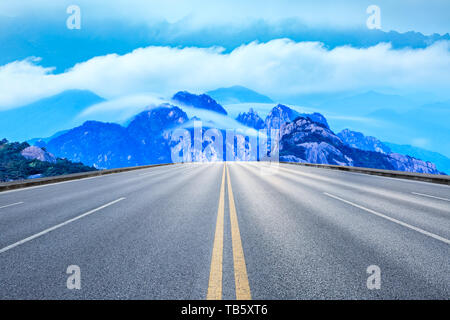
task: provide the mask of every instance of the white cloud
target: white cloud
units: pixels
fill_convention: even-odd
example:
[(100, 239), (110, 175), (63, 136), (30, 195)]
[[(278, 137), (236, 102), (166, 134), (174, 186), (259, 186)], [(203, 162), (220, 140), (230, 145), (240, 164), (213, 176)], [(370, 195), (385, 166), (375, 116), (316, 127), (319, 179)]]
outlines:
[(25, 103), (69, 89), (83, 89), (90, 90), (108, 99), (115, 99), (129, 95), (136, 95), (155, 92), (167, 98), (178, 90), (187, 90), (195, 92), (203, 92), (223, 86), (243, 85), (273, 97), (287, 97), (303, 93), (310, 93), (387, 88), (410, 91), (416, 90), (441, 93), (450, 91), (448, 77), (450, 70), (450, 42), (440, 42), (424, 49), (409, 49), (395, 50), (387, 43), (364, 49), (344, 46), (329, 50), (320, 43), (314, 42), (295, 42), (285, 39), (279, 39), (264, 43), (253, 43), (239, 47), (230, 53), (224, 53), (221, 48), (190, 48), (150, 47), (137, 49), (125, 55), (112, 54), (98, 57), (76, 65), (65, 73), (52, 75), (52, 69), (40, 67), (31, 60), (19, 61), (0, 67), (0, 106), (9, 107)]
[(429, 146), (429, 140), (426, 138), (415, 138), (411, 140), (411, 144), (414, 146), (422, 148), (425, 148)]
[[(207, 127), (216, 128), (229, 129), (250, 130), (254, 135), (256, 132), (255, 130), (245, 126), (243, 124), (228, 116), (220, 114), (219, 113), (201, 109), (188, 107), (184, 106), (179, 107), (187, 114), (188, 118), (196, 117), (200, 119), (198, 122), (201, 123), (201, 126), (207, 128)], [(194, 123), (192, 121), (187, 123), (184, 127), (189, 128), (193, 127)]]
[[(402, 0), (378, 0), (374, 3), (370, 1), (352, 0), (339, 1), (331, 0), (309, 1), (275, 0), (270, 1), (250, 0), (217, 0), (213, 1), (195, 0), (95, 0), (77, 0), (76, 4), (80, 6), (86, 16), (93, 17), (100, 22), (106, 19), (119, 19), (139, 23), (144, 23), (164, 19), (170, 22), (178, 21), (188, 16), (192, 18), (198, 26), (217, 23), (244, 22), (254, 19), (274, 20), (296, 17), (310, 26), (315, 25), (337, 27), (364, 27), (367, 17), (366, 8), (373, 3), (381, 8), (383, 30), (397, 30), (403, 32), (413, 30), (429, 33), (438, 32), (444, 33), (449, 31), (449, 21), (448, 16), (449, 4), (448, 0), (424, 0), (420, 1)], [(39, 14), (58, 18), (66, 15), (65, 10), (68, 6), (74, 4), (74, 0), (18, 0), (0, 1), (0, 15), (18, 16), (31, 13), (33, 17)]]
[(102, 102), (91, 106), (78, 115), (77, 119), (86, 121), (90, 119), (95, 119), (99, 121), (123, 123), (132, 117), (145, 109), (149, 109), (160, 105), (169, 101), (161, 99), (155, 94), (142, 94), (136, 95), (126, 96), (111, 100)]

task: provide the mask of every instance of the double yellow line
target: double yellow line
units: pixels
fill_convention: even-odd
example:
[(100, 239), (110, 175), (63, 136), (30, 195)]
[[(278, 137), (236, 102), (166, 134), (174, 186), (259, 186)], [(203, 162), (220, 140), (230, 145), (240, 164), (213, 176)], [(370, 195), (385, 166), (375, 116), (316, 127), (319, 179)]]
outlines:
[(222, 299), (223, 258), (224, 221), (225, 195), (225, 175), (227, 178), (228, 196), (230, 216), (233, 255), (236, 297), (237, 300), (251, 300), (251, 295), (241, 238), (239, 229), (237, 216), (229, 172), (225, 162), (223, 170), (218, 209), (216, 227), (211, 264), (208, 290), (207, 297), (208, 300), (218, 300)]

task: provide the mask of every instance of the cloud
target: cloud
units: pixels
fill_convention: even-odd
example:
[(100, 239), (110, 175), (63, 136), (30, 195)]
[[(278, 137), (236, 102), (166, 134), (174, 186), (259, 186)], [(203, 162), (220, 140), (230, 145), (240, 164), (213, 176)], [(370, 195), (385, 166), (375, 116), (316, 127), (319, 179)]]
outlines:
[(414, 146), (422, 148), (425, 148), (429, 146), (429, 140), (426, 138), (415, 138), (411, 140), (411, 144)]
[[(272, 20), (290, 18), (298, 18), (310, 26), (352, 27), (359, 26), (364, 26), (367, 18), (366, 8), (373, 3), (369, 1), (353, 0), (338, 1), (332, 0), (310, 1), (274, 0), (270, 1), (250, 0), (245, 1), (237, 0), (217, 0), (213, 1), (195, 0), (99, 0), (77, 0), (76, 4), (80, 6), (85, 17), (95, 17), (99, 22), (107, 19), (128, 21), (138, 23), (147, 22), (151, 23), (158, 19), (173, 22), (179, 21), (187, 17), (193, 17), (195, 25), (202, 26), (216, 23), (243, 22), (254, 19)], [(450, 24), (448, 17), (449, 4), (448, 0), (432, 0), (422, 1), (400, 0), (377, 0), (375, 4), (381, 8), (383, 30), (389, 30), (394, 29), (399, 31), (420, 30), (428, 33), (439, 32), (448, 32)], [(64, 18), (66, 14), (64, 9), (73, 4), (73, 0), (22, 0), (20, 1), (0, 1), (0, 14), (11, 16), (19, 16), (31, 13), (35, 16), (48, 16), (55, 19)]]
[[(246, 126), (232, 118), (228, 116), (207, 110), (183, 106), (179, 106), (187, 115), (190, 119), (195, 116), (195, 117), (201, 119), (196, 121), (201, 124), (202, 127), (207, 128), (215, 128), (235, 130), (242, 130), (244, 131), (249, 130), (253, 134), (257, 133), (255, 130)], [(195, 122), (191, 121), (187, 123), (182, 127), (189, 128), (193, 128)]]
[(135, 95), (125, 96), (96, 104), (89, 107), (76, 117), (78, 121), (83, 122), (88, 120), (95, 119), (98, 121), (124, 123), (143, 110), (153, 108), (169, 101), (159, 98), (157, 94), (139, 94)]
[(326, 112), (323, 113), (326, 114), (326, 118), (330, 121), (337, 120), (345, 122), (345, 123), (354, 122), (366, 124), (376, 125), (380, 126), (383, 125), (382, 121), (375, 119), (367, 117), (350, 116), (346, 115), (343, 116), (331, 115)]
[[(36, 58), (30, 58), (22, 61), (16, 61), (0, 67), (0, 82), (1, 86), (0, 93), (0, 111), (2, 106), (12, 106), (23, 101), (28, 101), (33, 100), (34, 97), (44, 96), (51, 92), (48, 87), (43, 87), (41, 81), (44, 81), (53, 70), (53, 68), (45, 68), (34, 64), (40, 60)], [(20, 92), (24, 92), (24, 97), (20, 97)], [(57, 93), (58, 89), (54, 92)]]
[(187, 90), (199, 93), (218, 88), (236, 85), (242, 85), (271, 96), (280, 98), (309, 93), (319, 93), (352, 90), (374, 90), (387, 87), (392, 89), (412, 91), (450, 92), (448, 77), (450, 66), (450, 41), (441, 41), (423, 49), (407, 49), (393, 50), (390, 44), (383, 43), (369, 48), (338, 47), (330, 50), (318, 42), (296, 42), (286, 39), (277, 39), (266, 43), (253, 43), (241, 46), (229, 53), (218, 47), (206, 48), (187, 47), (181, 48), (154, 46), (137, 49), (125, 55), (111, 54), (97, 57), (76, 65), (64, 73), (52, 74), (52, 68), (45, 68), (37, 65), (35, 60), (30, 59), (14, 62), (0, 67), (0, 105), (4, 108), (16, 106), (69, 89), (81, 89), (90, 90), (108, 99), (115, 99), (130, 95), (139, 95), (151, 92), (156, 92), (166, 99), (179, 90)]

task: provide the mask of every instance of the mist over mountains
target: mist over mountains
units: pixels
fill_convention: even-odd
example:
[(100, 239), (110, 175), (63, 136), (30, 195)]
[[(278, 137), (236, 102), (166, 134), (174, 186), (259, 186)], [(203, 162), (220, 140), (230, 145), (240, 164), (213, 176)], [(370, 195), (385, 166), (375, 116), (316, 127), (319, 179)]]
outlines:
[[(16, 140), (28, 140), (37, 147), (44, 148), (56, 156), (97, 168), (102, 169), (172, 162), (172, 149), (180, 141), (173, 141), (172, 134), (176, 129), (187, 129), (194, 136), (194, 121), (201, 121), (203, 136), (208, 129), (213, 128), (219, 130), (225, 138), (227, 129), (233, 130), (245, 140), (244, 130), (266, 130), (275, 129), (280, 130), (280, 159), (284, 161), (322, 163), (439, 174), (445, 172), (450, 172), (448, 158), (440, 154), (415, 147), (385, 143), (378, 139), (359, 132), (347, 129), (335, 134), (330, 127), (328, 119), (319, 112), (302, 112), (300, 108), (267, 102), (271, 99), (248, 88), (237, 86), (213, 91), (224, 100), (238, 103), (223, 106), (207, 94), (195, 94), (185, 91), (178, 92), (166, 103), (146, 107), (142, 106), (143, 111), (132, 117), (126, 122), (105, 122), (92, 120), (77, 124), (80, 119), (79, 114), (99, 103), (103, 103), (104, 99), (88, 91), (68, 91), (23, 107), (1, 112), (3, 124), (4, 135), (11, 140), (16, 132), (21, 134)], [(368, 95), (374, 98), (370, 103), (375, 107), (388, 99), (393, 99), (393, 104), (400, 101), (405, 101), (405, 110), (408, 106), (406, 98), (369, 92), (365, 95), (354, 96), (343, 101), (354, 101), (355, 105), (362, 99)], [(226, 159), (226, 144), (222, 150), (208, 149), (213, 153), (207, 156), (200, 151), (189, 148), (189, 161), (204, 161), (212, 157), (216, 159)], [(249, 106), (248, 111), (241, 112), (234, 118), (227, 111), (228, 106)], [(250, 146), (246, 143), (240, 152), (247, 157), (240, 160), (259, 159), (244, 149)], [(435, 109), (447, 112), (443, 104), (431, 104)], [(31, 129), (25, 132), (15, 124), (21, 123)], [(262, 115), (256, 110), (265, 105), (268, 111)], [(205, 139), (202, 143), (204, 149), (213, 141)], [(340, 108), (339, 102), (335, 108)], [(46, 116), (49, 111), (51, 116)]]
[[(223, 111), (223, 107), (206, 94), (196, 95), (185, 91), (174, 94), (173, 103), (179, 104), (164, 104), (139, 113), (128, 125), (124, 126), (114, 123), (105, 123), (97, 121), (89, 121), (47, 141), (38, 141), (37, 145), (44, 147), (56, 156), (87, 164), (102, 169), (158, 163), (172, 162), (172, 148), (181, 142), (173, 139), (172, 134), (178, 128), (187, 128), (189, 133), (193, 133), (195, 121), (202, 121), (202, 136), (210, 128), (218, 129), (225, 137), (227, 129), (237, 129), (218, 126), (213, 120), (196, 117), (189, 118), (183, 107), (188, 106), (189, 111), (204, 110), (216, 114), (220, 117), (228, 117)], [(378, 140), (372, 140), (359, 133), (345, 131), (337, 135), (331, 130), (326, 118), (319, 113), (301, 113), (281, 104), (274, 106), (264, 120), (252, 109), (239, 115), (236, 120), (249, 129), (277, 129), (280, 133), (280, 159), (284, 161), (334, 164), (438, 174), (442, 173), (433, 163), (394, 153), (377, 146)], [(227, 146), (217, 149), (206, 141), (201, 141), (202, 149), (209, 145), (209, 152), (218, 160), (226, 158)], [(207, 157), (200, 151), (189, 147), (189, 161), (204, 161)], [(237, 148), (247, 157), (239, 160), (258, 160), (258, 156), (254, 157), (244, 149), (250, 147), (247, 142)], [(245, 140), (245, 134), (237, 130), (236, 135)]]
[(75, 118), (87, 108), (92, 105), (105, 101), (105, 100), (92, 92), (84, 90), (69, 90), (51, 97), (45, 98), (30, 104), (4, 111), (0, 110), (0, 137), (8, 138), (11, 141), (24, 141), (33, 138), (44, 138), (49, 137), (59, 131), (70, 129), (82, 123)]
[(261, 94), (255, 91), (242, 86), (233, 86), (226, 88), (219, 88), (215, 90), (209, 91), (205, 93), (223, 105), (241, 103), (274, 103), (274, 101), (269, 97)]
[[(450, 34), (434, 34), (426, 35), (420, 32), (411, 31), (407, 32), (372, 30), (363, 27), (342, 29), (308, 26), (298, 19), (290, 18), (271, 22), (259, 19), (242, 24), (218, 24), (194, 28), (190, 27), (189, 17), (175, 22), (159, 21), (149, 24), (138, 23), (128, 24), (118, 20), (101, 20), (102, 25), (97, 27), (94, 21), (89, 23), (93, 28), (80, 30), (76, 35), (63, 27), (65, 16), (61, 15), (56, 21), (48, 21), (44, 22), (25, 16), (21, 20), (5, 17), (0, 18), (0, 65), (6, 64), (16, 60), (22, 60), (31, 56), (42, 57), (42, 66), (55, 67), (57, 72), (62, 72), (80, 62), (113, 52), (119, 54), (124, 54), (135, 49), (149, 46), (192, 47), (206, 48), (219, 46), (224, 48), (226, 52), (230, 52), (242, 45), (256, 41), (265, 42), (275, 39), (287, 38), (296, 41), (317, 41), (323, 43), (325, 47), (331, 49), (341, 46), (349, 46), (361, 48), (366, 48), (382, 43), (391, 43), (395, 49), (410, 48), (424, 48), (438, 41), (450, 40)], [(39, 42), (29, 43), (29, 38), (40, 39)], [(19, 22), (22, 28), (16, 27)], [(114, 41), (110, 41), (113, 34)]]

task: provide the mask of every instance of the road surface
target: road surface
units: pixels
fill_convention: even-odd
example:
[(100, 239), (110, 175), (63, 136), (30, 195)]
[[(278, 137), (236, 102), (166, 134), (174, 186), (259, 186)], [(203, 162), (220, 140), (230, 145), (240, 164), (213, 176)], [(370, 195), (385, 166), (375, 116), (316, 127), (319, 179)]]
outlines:
[[(207, 164), (183, 164), (139, 170), (0, 193), (0, 299), (410, 299), (450, 299), (450, 186), (285, 164), (268, 168), (268, 164), (254, 163), (211, 163)], [(368, 289), (368, 266), (377, 266), (380, 271), (380, 289)], [(67, 280), (75, 274), (66, 272), (69, 266), (79, 266), (81, 289), (67, 289)]]

